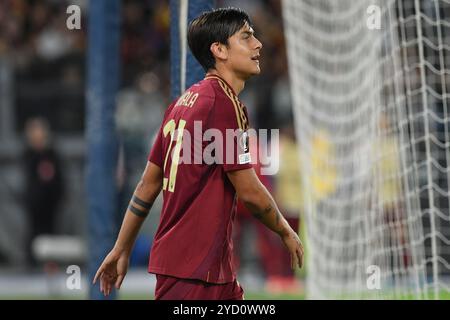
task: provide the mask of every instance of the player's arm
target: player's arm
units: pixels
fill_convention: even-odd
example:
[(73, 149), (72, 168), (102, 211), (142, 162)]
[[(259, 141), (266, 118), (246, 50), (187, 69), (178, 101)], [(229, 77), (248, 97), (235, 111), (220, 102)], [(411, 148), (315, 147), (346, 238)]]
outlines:
[(268, 191), (258, 178), (253, 168), (226, 172), (238, 195), (238, 196), (247, 208), (251, 211), (253, 215), (270, 229), (279, 235), (281, 239), (291, 254), (291, 267), (294, 269), (297, 264), (301, 268), (303, 261), (303, 246), (296, 232), (290, 226), (279, 210), (274, 200)]
[(131, 253), (135, 241), (139, 231), (153, 204), (160, 192), (162, 187), (163, 173), (161, 168), (149, 161), (148, 162), (143, 174), (135, 189), (134, 193), (128, 207), (117, 239), (115, 246), (119, 250)]
[(110, 293), (113, 286), (119, 289), (127, 271), (129, 259), (136, 239), (140, 229), (154, 202), (161, 190), (162, 186), (163, 173), (161, 168), (149, 161), (131, 199), (124, 218), (116, 243), (99, 268), (94, 278), (93, 283), (100, 277), (100, 289), (106, 296)]

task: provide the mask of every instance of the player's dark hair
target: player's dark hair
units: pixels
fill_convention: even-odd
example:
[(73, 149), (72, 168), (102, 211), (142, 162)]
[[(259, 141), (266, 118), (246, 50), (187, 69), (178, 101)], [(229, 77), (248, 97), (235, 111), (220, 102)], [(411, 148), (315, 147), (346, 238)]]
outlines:
[(247, 13), (242, 10), (237, 8), (230, 7), (217, 9), (203, 13), (192, 21), (189, 26), (188, 33), (188, 43), (192, 53), (206, 71), (211, 68), (215, 68), (215, 59), (210, 49), (212, 43), (217, 42), (228, 45), (228, 39), (243, 27), (246, 23), (251, 26), (251, 21)]

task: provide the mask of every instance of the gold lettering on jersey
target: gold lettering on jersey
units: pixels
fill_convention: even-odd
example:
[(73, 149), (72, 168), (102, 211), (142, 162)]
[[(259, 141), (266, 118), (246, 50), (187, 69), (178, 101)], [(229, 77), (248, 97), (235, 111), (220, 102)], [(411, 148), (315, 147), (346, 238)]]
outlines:
[(191, 108), (193, 107), (199, 95), (198, 93), (194, 93), (190, 91), (186, 91), (177, 101), (177, 102), (175, 105), (175, 107), (181, 106), (185, 106)]
[(187, 102), (190, 98), (192, 94), (192, 93), (188, 91), (184, 96), (183, 101), (182, 99), (181, 105), (186, 106), (187, 104)]
[(192, 98), (191, 96), (187, 104), (188, 107), (192, 108), (196, 101), (199, 95), (198, 93), (194, 93), (196, 94), (192, 95)]

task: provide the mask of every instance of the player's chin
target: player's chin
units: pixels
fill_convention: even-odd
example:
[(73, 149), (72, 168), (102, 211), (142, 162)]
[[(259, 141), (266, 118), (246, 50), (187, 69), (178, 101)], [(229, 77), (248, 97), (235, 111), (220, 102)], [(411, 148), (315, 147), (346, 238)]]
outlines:
[(240, 73), (243, 77), (243, 78), (247, 80), (248, 79), (252, 77), (252, 76), (259, 75), (261, 71), (258, 65), (255, 67), (245, 69), (245, 72), (243, 69)]
[(261, 70), (258, 64), (257, 66), (253, 67), (251, 71), (249, 73), (251, 76), (258, 75), (261, 73)]

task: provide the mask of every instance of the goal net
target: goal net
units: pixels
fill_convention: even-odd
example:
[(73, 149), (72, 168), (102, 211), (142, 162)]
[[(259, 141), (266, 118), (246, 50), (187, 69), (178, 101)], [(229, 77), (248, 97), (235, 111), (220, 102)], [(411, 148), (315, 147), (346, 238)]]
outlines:
[(450, 0), (283, 0), (283, 11), (296, 129), (298, 139), (304, 203), (304, 217), (308, 250), (307, 269), (307, 298), (368, 298), (425, 299), (441, 298), (450, 292), (450, 215), (449, 211), (450, 153), (449, 110), (450, 102)]

